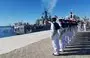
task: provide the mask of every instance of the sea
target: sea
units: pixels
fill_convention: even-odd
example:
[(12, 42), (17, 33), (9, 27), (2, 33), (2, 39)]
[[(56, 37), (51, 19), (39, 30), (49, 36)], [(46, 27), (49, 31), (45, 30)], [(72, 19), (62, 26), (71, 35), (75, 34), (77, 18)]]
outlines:
[(14, 28), (10, 26), (0, 26), (0, 38), (6, 37), (13, 36), (15, 35), (14, 30)]

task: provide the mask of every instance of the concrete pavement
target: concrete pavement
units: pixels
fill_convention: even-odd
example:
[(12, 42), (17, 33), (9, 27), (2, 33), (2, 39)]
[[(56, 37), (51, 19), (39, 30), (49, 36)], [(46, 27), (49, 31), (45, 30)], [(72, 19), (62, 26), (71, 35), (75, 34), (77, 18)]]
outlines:
[[(79, 34), (78, 32), (74, 38), (76, 39), (70, 44), (72, 45), (68, 45), (64, 50), (65, 51), (60, 53), (62, 54), (59, 56), (53, 56), (52, 54), (53, 50), (52, 52), (52, 47), (50, 38), (46, 38), (46, 36), (45, 39), (40, 40), (31, 44), (29, 44), (20, 48), (12, 50), (11, 52), (5, 53), (0, 55), (0, 58), (90, 58), (90, 35), (89, 37), (90, 32), (79, 32)], [(47, 34), (49, 32), (45, 32), (47, 33), (43, 35), (43, 37), (46, 35), (50, 36)]]

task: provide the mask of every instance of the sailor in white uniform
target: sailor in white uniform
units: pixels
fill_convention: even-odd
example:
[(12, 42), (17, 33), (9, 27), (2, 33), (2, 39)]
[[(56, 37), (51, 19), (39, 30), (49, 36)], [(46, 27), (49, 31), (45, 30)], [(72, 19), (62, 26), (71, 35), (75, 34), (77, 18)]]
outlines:
[(60, 55), (59, 52), (60, 48), (59, 41), (59, 35), (58, 30), (55, 30), (55, 26), (54, 23), (59, 24), (57, 23), (56, 22), (56, 18), (52, 18), (51, 27), (51, 37), (50, 35), (52, 42), (52, 44), (54, 51), (53, 55), (56, 56)]
[(82, 31), (81, 30), (81, 22), (79, 22), (77, 26), (78, 28), (78, 32)]
[(84, 31), (86, 31), (86, 23), (85, 21), (83, 25)]
[(63, 50), (62, 38), (62, 34), (61, 34), (63, 31), (62, 25), (60, 20), (59, 18), (58, 23), (60, 27), (59, 31), (58, 29), (59, 34), (59, 38), (60, 50), (58, 51), (62, 52)]

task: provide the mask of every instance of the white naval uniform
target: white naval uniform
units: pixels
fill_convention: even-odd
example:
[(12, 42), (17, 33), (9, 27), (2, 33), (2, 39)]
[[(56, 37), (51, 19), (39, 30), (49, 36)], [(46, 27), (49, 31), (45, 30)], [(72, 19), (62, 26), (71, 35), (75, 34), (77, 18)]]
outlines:
[(79, 23), (78, 26), (78, 32), (82, 31), (81, 30), (81, 23)]
[(63, 47), (62, 40), (62, 34), (61, 34), (63, 30), (64, 29), (60, 26), (62, 26), (60, 22), (58, 22), (58, 23), (60, 27), (59, 31), (58, 29), (59, 35), (59, 40), (60, 50), (58, 51), (63, 51)]
[(55, 31), (55, 28), (53, 23), (51, 23), (51, 37), (50, 35), (51, 38), (54, 51), (54, 53), (58, 54), (60, 49), (59, 40), (59, 35), (58, 31)]
[(86, 23), (83, 24), (84, 31), (86, 31)]

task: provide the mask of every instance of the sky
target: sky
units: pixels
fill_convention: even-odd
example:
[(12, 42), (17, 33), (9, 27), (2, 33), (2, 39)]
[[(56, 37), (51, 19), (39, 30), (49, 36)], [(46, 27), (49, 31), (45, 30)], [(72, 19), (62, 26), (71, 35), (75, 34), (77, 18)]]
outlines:
[[(0, 26), (3, 26), (12, 24), (16, 22), (22, 21), (23, 22), (28, 22), (32, 24), (34, 24), (37, 19), (41, 17), (39, 16), (41, 16), (43, 11), (44, 11), (44, 6), (43, 8), (44, 3), (42, 1), (44, 0), (0, 0)], [(54, 1), (55, 2), (52, 6), (51, 4), (52, 8), (52, 12), (51, 10), (52, 14), (52, 16), (56, 15), (60, 17), (64, 17), (69, 15), (69, 13), (71, 10), (72, 8), (73, 13), (81, 17), (82, 17), (86, 16), (90, 18), (90, 0), (56, 0), (56, 3), (55, 0), (46, 0), (48, 1), (52, 3), (54, 3), (50, 1)]]

